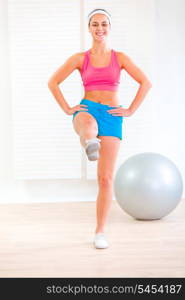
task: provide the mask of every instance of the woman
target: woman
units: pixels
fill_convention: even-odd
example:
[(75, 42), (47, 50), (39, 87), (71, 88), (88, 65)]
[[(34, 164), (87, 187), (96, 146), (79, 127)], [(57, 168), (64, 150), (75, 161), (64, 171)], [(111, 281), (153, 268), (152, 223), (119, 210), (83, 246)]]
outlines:
[[(110, 48), (107, 41), (111, 28), (111, 16), (105, 9), (94, 9), (88, 16), (88, 25), (89, 31), (92, 37), (92, 47), (87, 51), (72, 55), (54, 74), (51, 78), (48, 83), (49, 88), (57, 101), (67, 115), (73, 115), (73, 124), (75, 132), (79, 135), (80, 141), (85, 150), (89, 161), (98, 160), (97, 165), (97, 174), (99, 191), (98, 193), (96, 205), (97, 225), (95, 231), (94, 246), (99, 249), (107, 248), (109, 245), (104, 233), (105, 224), (109, 211), (112, 200), (113, 192), (113, 181), (115, 164), (122, 137), (122, 125), (123, 117), (129, 117), (135, 112), (151, 87), (151, 83), (146, 76), (132, 61), (125, 53), (116, 51)], [(63, 97), (58, 85), (63, 81), (76, 69), (78, 69), (82, 78), (85, 90), (84, 96), (80, 103), (74, 107), (70, 107)], [(129, 108), (125, 109), (119, 103), (117, 92), (120, 77), (120, 73), (122, 69), (126, 70), (130, 76), (138, 82), (140, 86), (134, 99)]]

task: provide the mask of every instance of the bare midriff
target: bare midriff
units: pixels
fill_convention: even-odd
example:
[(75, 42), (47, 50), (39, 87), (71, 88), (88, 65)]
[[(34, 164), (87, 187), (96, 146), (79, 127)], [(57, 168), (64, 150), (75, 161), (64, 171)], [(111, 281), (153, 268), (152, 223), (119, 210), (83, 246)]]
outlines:
[(98, 103), (107, 105), (112, 106), (118, 106), (119, 104), (118, 94), (117, 91), (113, 91), (95, 90), (97, 91), (93, 90), (95, 91), (85, 91), (85, 94), (83, 98), (87, 99), (88, 100), (93, 101)]

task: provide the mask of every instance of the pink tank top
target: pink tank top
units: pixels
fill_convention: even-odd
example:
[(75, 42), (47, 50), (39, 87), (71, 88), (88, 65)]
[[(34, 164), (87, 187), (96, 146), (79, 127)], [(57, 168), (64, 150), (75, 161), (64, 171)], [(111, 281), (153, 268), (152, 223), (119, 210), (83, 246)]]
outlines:
[(90, 58), (90, 50), (86, 51), (83, 64), (82, 69), (80, 72), (82, 79), (85, 91), (96, 90), (105, 90), (116, 91), (120, 82), (120, 73), (121, 69), (117, 60), (116, 53), (112, 48), (111, 53), (111, 60), (108, 66), (102, 67), (95, 67), (91, 65)]

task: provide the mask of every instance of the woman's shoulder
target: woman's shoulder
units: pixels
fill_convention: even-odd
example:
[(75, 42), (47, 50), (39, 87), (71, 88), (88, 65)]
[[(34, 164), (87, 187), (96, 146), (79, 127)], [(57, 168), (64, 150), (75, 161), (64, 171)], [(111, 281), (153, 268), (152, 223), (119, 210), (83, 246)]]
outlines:
[(123, 68), (124, 59), (125, 55), (125, 53), (120, 51), (114, 50), (116, 54), (118, 62), (120, 66), (120, 68)]
[(82, 60), (83, 60), (87, 51), (82, 51), (84, 52), (78, 52), (79, 59)]
[(85, 52), (77, 52), (73, 54), (72, 57), (74, 57), (74, 58), (79, 60), (83, 59), (83, 58), (85, 54)]
[(84, 61), (85, 55), (87, 51), (82, 51), (84, 52), (78, 52), (74, 55), (76, 55), (76, 58), (78, 62), (78, 69), (81, 70), (82, 68), (83, 63)]
[(124, 68), (124, 65), (125, 61), (128, 57), (128, 55), (124, 52), (114, 50), (117, 56), (118, 61), (121, 68)]
[(81, 69), (82, 64), (84, 59), (85, 52), (75, 52), (77, 53), (73, 53), (69, 58), (70, 59), (68, 59), (71, 64), (75, 64), (76, 69)]

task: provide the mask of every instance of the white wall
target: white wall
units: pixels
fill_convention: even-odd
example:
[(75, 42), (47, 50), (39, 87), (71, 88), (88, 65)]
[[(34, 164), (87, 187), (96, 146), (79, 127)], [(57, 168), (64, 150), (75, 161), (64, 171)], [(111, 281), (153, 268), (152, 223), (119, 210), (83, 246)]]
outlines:
[(185, 71), (185, 6), (185, 1), (181, 0), (155, 0), (156, 5), (155, 22), (156, 23), (155, 64), (154, 75), (155, 83), (153, 87), (156, 115), (156, 122), (152, 125), (155, 129), (153, 150), (167, 156), (177, 165), (183, 176), (183, 180), (185, 183), (185, 120), (184, 116), (185, 108)]
[[(152, 91), (154, 101), (153, 106), (155, 110), (153, 125), (153, 151), (165, 155), (174, 161), (180, 170), (185, 181), (184, 139), (185, 137), (185, 130), (184, 111), (185, 105), (183, 99), (185, 95), (185, 91), (183, 85), (185, 81), (184, 71), (185, 67), (185, 43), (184, 39), (185, 17), (185, 4), (183, 0), (178, 0), (178, 6), (176, 0), (155, 0), (155, 27), (156, 31), (155, 42), (155, 66), (152, 77), (153, 81), (153, 87)], [(37, 180), (20, 180), (18, 181), (13, 179), (13, 138), (11, 98), (11, 91), (10, 87), (11, 75), (9, 69), (9, 55), (7, 13), (7, 1), (0, 0), (0, 66), (1, 64), (0, 73), (0, 118), (1, 122), (0, 131), (0, 203), (15, 202), (62, 201), (82, 201), (95, 200), (97, 188), (95, 180)], [(72, 185), (75, 189), (70, 189)]]
[(3, 187), (6, 190), (10, 188), (13, 181), (12, 176), (13, 172), (12, 165), (13, 164), (12, 157), (12, 126), (11, 119), (12, 121), (11, 108), (11, 92), (9, 83), (10, 83), (9, 61), (8, 52), (8, 40), (7, 42), (8, 34), (8, 30), (7, 7), (7, 1), (1, 1), (0, 2), (0, 67), (0, 123), (0, 168), (0, 189), (2, 194)]

